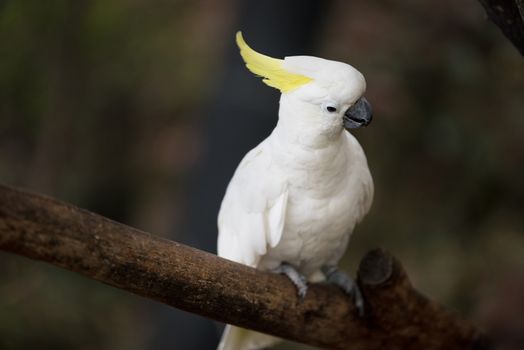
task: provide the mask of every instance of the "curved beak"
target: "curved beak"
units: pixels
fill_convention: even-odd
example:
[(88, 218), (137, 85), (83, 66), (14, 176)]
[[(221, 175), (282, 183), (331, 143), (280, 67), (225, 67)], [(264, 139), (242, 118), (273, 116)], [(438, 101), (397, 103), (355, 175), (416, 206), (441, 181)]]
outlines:
[(357, 102), (346, 111), (343, 118), (344, 128), (347, 130), (351, 129), (355, 129), (369, 125), (372, 120), (372, 110), (371, 106), (367, 100), (362, 96)]

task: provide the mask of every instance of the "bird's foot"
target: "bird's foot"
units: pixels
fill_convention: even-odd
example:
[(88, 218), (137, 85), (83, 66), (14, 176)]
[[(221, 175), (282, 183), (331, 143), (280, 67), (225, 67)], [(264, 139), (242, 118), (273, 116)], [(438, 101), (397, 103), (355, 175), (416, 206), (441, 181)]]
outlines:
[(341, 271), (335, 266), (325, 266), (321, 269), (326, 278), (327, 282), (334, 284), (338, 286), (343, 289), (345, 293), (351, 296), (354, 302), (356, 308), (360, 317), (364, 317), (364, 299), (360, 290), (358, 286), (355, 282), (350, 276), (345, 273)]
[(286, 275), (292, 282), (296, 286), (298, 294), (301, 300), (305, 297), (308, 287), (306, 278), (301, 274), (297, 270), (293, 265), (284, 262), (280, 266), (273, 270), (273, 272)]

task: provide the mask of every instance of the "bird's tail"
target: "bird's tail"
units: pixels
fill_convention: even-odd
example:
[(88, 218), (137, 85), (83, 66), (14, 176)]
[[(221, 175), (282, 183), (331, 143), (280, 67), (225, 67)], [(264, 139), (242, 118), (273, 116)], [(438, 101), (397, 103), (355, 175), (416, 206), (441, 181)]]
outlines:
[(249, 330), (230, 325), (227, 325), (224, 331), (219, 345), (217, 350), (259, 350), (273, 345), (282, 340), (279, 338)]

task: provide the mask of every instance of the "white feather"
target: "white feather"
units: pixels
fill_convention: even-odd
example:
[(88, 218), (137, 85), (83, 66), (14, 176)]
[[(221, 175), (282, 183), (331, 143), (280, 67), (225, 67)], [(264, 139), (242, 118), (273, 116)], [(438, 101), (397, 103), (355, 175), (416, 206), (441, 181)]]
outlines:
[(218, 255), (225, 258), (251, 266), (257, 266), (261, 256), (266, 254), (268, 247), (275, 247), (280, 240), (283, 228), (288, 195), (285, 181), (269, 176), (274, 171), (266, 141), (262, 143), (247, 154), (238, 167), (227, 189), (218, 218), (219, 235), (218, 244)]
[[(354, 227), (369, 210), (373, 196), (373, 184), (364, 153), (356, 139), (342, 128), (342, 115), (365, 91), (365, 81), (361, 74), (349, 65), (305, 56), (285, 58), (284, 67), (294, 72), (316, 78), (312, 82), (281, 96), (278, 124), (270, 136), (246, 155), (239, 165), (229, 184), (221, 206), (218, 221), (218, 254), (225, 258), (264, 270), (274, 269), (284, 262), (292, 264), (311, 281), (319, 279), (321, 267), (325, 265), (336, 265), (344, 253)], [(219, 350), (253, 350), (273, 344), (277, 338), (229, 326), (223, 336)], [(339, 113), (335, 115), (324, 113), (321, 108), (325, 101), (335, 101), (339, 107)]]
[(278, 338), (261, 333), (248, 330), (230, 325), (227, 325), (225, 329), (217, 350), (235, 350), (239, 349), (246, 350), (254, 350), (263, 349), (279, 342), (280, 339)]

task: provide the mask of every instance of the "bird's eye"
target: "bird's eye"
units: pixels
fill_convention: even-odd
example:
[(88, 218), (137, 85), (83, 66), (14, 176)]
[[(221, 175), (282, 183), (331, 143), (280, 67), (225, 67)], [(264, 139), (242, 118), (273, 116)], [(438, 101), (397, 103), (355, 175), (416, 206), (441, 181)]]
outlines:
[(338, 104), (334, 101), (326, 101), (322, 103), (320, 107), (324, 113), (333, 114), (337, 112), (339, 108), (338, 109)]

